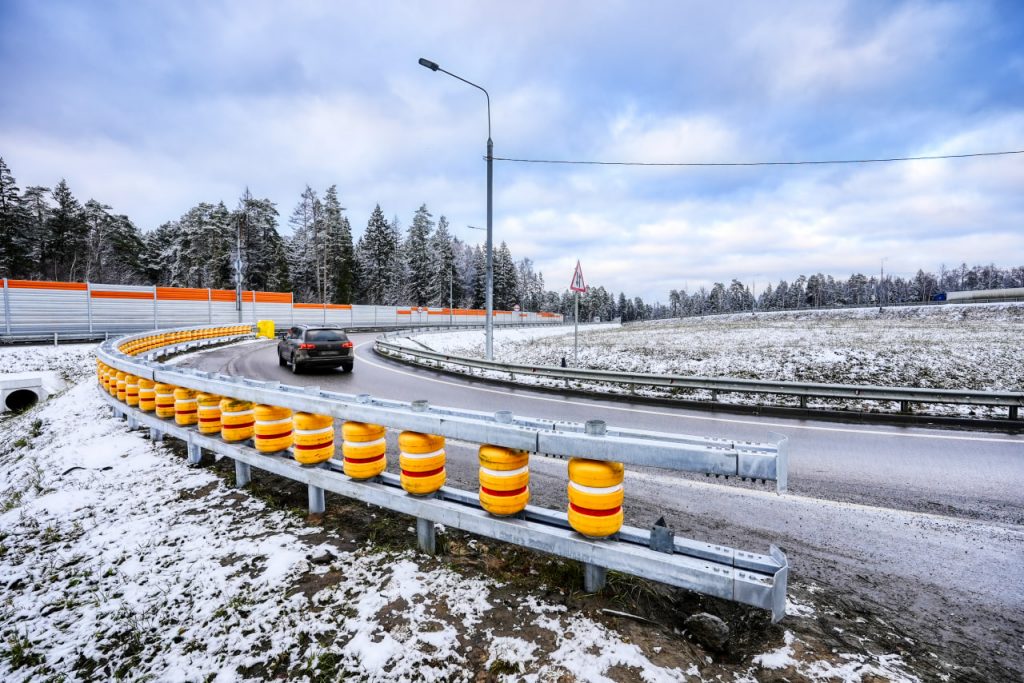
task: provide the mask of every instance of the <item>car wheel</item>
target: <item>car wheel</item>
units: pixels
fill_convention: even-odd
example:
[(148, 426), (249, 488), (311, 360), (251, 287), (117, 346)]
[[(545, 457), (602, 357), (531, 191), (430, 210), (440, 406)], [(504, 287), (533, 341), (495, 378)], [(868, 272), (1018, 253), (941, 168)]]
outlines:
[(278, 356), (279, 366), (282, 367), (286, 366), (286, 362), (283, 356), (282, 356), (279, 351)]
[(300, 368), (293, 355), (292, 354), (290, 361), (290, 369), (293, 374), (299, 374)]
[(348, 373), (352, 372), (353, 368), (353, 364), (351, 363), (343, 363), (341, 366), (342, 372), (347, 373)]

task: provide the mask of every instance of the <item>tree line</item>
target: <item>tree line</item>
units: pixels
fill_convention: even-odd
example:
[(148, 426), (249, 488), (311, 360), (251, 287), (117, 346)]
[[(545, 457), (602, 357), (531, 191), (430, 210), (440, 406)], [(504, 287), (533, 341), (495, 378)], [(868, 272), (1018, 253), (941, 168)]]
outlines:
[[(0, 157), (0, 276), (8, 278), (233, 289), (240, 268), (243, 289), (293, 292), (297, 302), (483, 308), (485, 304), (486, 250), (455, 237), (444, 214), (435, 219), (425, 204), (419, 207), (404, 230), (397, 215), (388, 219), (378, 204), (372, 212), (362, 235), (355, 241), (351, 225), (334, 184), (321, 194), (307, 185), (288, 219), (292, 237), (282, 236), (277, 205), (246, 190), (232, 210), (223, 202), (197, 204), (180, 217), (144, 234), (128, 217), (93, 199), (81, 204), (63, 179), (53, 188), (31, 186), (20, 191), (10, 170)], [(867, 276), (858, 272), (843, 280), (819, 273), (777, 282), (756, 293), (755, 284), (733, 279), (728, 286), (720, 282), (694, 291), (671, 289), (667, 303), (651, 303), (594, 285), (579, 298), (580, 319), (633, 321), (729, 312), (925, 302), (938, 292), (1024, 286), (1024, 267), (962, 266), (933, 273), (919, 270), (913, 278)], [(572, 292), (549, 290), (530, 258), (515, 259), (504, 241), (494, 249), (494, 308), (507, 311), (518, 305), (524, 310), (557, 312), (571, 318), (575, 309)]]

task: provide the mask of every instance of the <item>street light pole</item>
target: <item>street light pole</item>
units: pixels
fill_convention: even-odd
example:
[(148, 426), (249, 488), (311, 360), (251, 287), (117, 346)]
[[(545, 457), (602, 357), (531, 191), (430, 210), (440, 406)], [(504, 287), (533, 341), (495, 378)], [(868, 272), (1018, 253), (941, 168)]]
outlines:
[(491, 118), (489, 93), (482, 87), (459, 76), (440, 68), (438, 64), (424, 58), (420, 58), (417, 63), (433, 71), (439, 71), (480, 90), (485, 94), (487, 104), (488, 136), (486, 147), (487, 183), (487, 227), (486, 250), (486, 309), (485, 332), (485, 356), (487, 360), (493, 360), (493, 144), (491, 134)]

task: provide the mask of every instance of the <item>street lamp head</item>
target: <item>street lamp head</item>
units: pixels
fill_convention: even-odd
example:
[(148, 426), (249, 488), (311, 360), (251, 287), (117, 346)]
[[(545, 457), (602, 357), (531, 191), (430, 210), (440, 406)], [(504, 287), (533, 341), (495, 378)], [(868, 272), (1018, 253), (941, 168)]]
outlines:
[(419, 58), (418, 63), (423, 66), (436, 72), (439, 68), (438, 64), (432, 61), (428, 60), (424, 58)]

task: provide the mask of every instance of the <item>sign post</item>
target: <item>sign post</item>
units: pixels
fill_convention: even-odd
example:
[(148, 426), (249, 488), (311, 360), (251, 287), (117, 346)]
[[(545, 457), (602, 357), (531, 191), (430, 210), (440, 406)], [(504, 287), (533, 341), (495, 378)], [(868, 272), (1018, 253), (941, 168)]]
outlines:
[(574, 367), (578, 367), (578, 328), (579, 306), (579, 294), (586, 291), (586, 287), (580, 263), (578, 259), (569, 289), (575, 293), (575, 300), (574, 304), (575, 308), (574, 319)]

